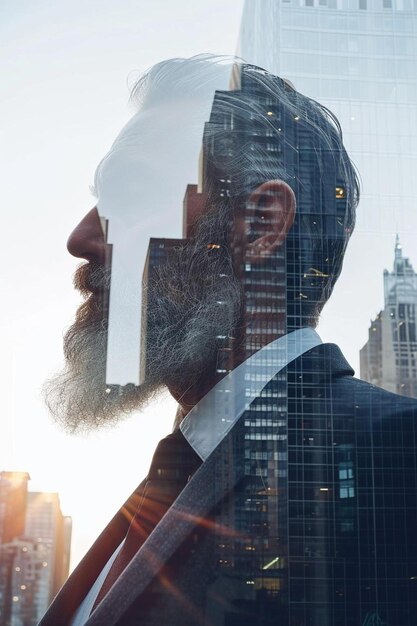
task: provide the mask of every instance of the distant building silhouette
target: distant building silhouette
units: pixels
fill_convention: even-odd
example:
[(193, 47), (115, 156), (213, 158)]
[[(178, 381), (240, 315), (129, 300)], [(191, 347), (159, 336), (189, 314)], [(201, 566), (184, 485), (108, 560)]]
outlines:
[(28, 473), (24, 472), (6, 472), (4, 471), (0, 473), (0, 543), (6, 543), (23, 534), (25, 525), (26, 498), (27, 492), (27, 484), (30, 477)]
[(27, 486), (29, 475), (23, 472), (0, 472), (0, 479), (0, 625), (5, 626), (32, 626), (36, 625), (60, 587), (68, 576), (71, 535), (71, 518), (63, 516), (60, 507), (58, 493), (28, 492)]
[(360, 352), (360, 370), (361, 378), (376, 385), (396, 393), (417, 398), (417, 347), (416, 324), (417, 288), (417, 274), (414, 270), (408, 258), (403, 257), (401, 246), (397, 235), (395, 250), (395, 255), (393, 271), (384, 270), (384, 308), (371, 323), (368, 340)]

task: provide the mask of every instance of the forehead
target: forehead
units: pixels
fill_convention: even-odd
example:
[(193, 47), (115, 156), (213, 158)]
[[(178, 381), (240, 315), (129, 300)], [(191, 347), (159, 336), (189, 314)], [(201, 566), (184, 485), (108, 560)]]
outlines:
[(188, 184), (198, 182), (199, 158), (205, 121), (208, 119), (215, 91), (213, 87), (195, 94), (188, 88), (180, 97), (163, 91), (158, 99), (155, 93), (129, 121), (121, 131), (97, 168), (95, 179), (98, 213), (106, 225), (107, 243), (112, 245), (111, 278), (109, 309), (109, 324), (107, 350), (107, 384), (125, 384), (131, 382), (138, 384), (139, 366), (141, 315), (141, 280), (150, 238), (181, 238), (183, 197)]
[(184, 98), (156, 101), (138, 111), (119, 133), (109, 151), (98, 165), (95, 176), (95, 186), (98, 199), (98, 211), (108, 219), (132, 221), (147, 211), (154, 222), (159, 218), (163, 229), (165, 218), (171, 222), (172, 215), (180, 215), (183, 197), (187, 184), (198, 183), (199, 161), (204, 125), (209, 116), (214, 94), (209, 98)]

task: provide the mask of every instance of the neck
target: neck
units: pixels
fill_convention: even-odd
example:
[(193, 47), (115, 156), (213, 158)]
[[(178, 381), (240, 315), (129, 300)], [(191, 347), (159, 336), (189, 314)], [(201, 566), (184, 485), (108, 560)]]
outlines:
[(178, 403), (178, 408), (175, 420), (174, 428), (177, 428), (182, 420), (201, 399), (221, 380), (232, 370), (238, 366), (260, 349), (269, 343), (285, 335), (287, 332), (278, 332), (272, 335), (268, 335), (268, 341), (265, 340), (265, 334), (251, 334), (251, 343), (248, 342), (247, 325), (241, 327), (234, 338), (230, 339), (226, 345), (218, 349), (216, 360), (201, 374), (197, 381), (184, 388), (184, 385), (169, 385), (168, 388), (171, 394)]

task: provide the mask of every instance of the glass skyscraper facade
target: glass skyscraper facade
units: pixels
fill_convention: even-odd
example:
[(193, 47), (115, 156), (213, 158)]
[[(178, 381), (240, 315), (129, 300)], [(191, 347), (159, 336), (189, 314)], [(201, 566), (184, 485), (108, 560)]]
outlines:
[(410, 186), (416, 166), (416, 154), (417, 122), (415, 112), (417, 97), (417, 4), (412, 0), (265, 0), (258, 2), (254, 0), (245, 3), (238, 51), (244, 59), (292, 81), (298, 90), (328, 106), (337, 116), (343, 128), (346, 145), (362, 176), (370, 229), (375, 230), (375, 220), (383, 219), (386, 212), (415, 206), (414, 196)]
[(72, 526), (71, 518), (61, 514), (58, 493), (28, 492), (29, 474), (22, 472), (0, 472), (0, 526), (2, 533), (0, 540), (0, 625), (5, 626), (35, 626), (45, 612), (50, 603), (68, 577)]
[[(340, 377), (340, 386), (329, 384), (337, 369), (330, 353), (309, 357), (290, 365), (281, 384), (282, 428), (275, 428), (276, 437), (282, 430), (286, 439), (283, 449), (276, 452), (286, 457), (284, 473), (277, 481), (277, 501), (273, 504), (278, 528), (276, 549), (275, 620), (269, 623), (336, 626), (415, 624), (416, 618), (414, 582), (416, 578), (416, 481), (414, 436), (404, 439), (402, 415), (394, 395), (387, 398), (385, 408), (376, 388), (358, 386), (351, 398)], [(370, 0), (249, 0), (245, 3), (238, 52), (248, 63), (254, 63), (292, 82), (297, 89), (328, 107), (340, 119), (345, 144), (362, 178), (362, 195), (357, 227), (361, 233), (395, 232), (395, 228), (416, 230), (415, 201), (412, 183), (417, 167), (417, 3)], [(366, 280), (370, 250), (362, 249), (363, 256), (357, 259), (355, 281)], [(408, 305), (400, 309), (407, 327), (413, 320)], [(264, 413), (257, 414), (260, 426), (269, 414), (264, 406)], [(397, 334), (400, 311), (394, 304)], [(391, 352), (392, 368), (401, 357)], [(400, 548), (397, 543), (398, 532), (405, 539)], [(382, 425), (373, 433), (372, 420)], [(266, 505), (258, 499), (259, 510)], [(273, 464), (279, 473), (280, 463)], [(256, 424), (247, 418), (246, 424)]]
[(345, 294), (338, 294), (340, 305), (337, 311), (349, 328), (359, 346), (358, 330), (351, 327), (367, 319), (357, 314), (350, 298), (357, 295), (372, 313), (379, 293), (372, 286), (377, 281), (395, 233), (399, 232), (402, 239), (417, 231), (417, 219), (413, 182), (417, 166), (417, 5), (414, 0), (249, 0), (245, 3), (239, 39), (238, 52), (243, 58), (293, 82), (297, 90), (319, 101), (335, 113), (342, 126), (345, 146), (359, 171), (362, 184), (361, 202), (346, 271), (361, 278), (351, 291), (348, 278), (342, 277)]
[[(203, 622), (221, 626), (270, 626), (278, 624), (293, 626), (413, 626), (417, 612), (417, 595), (412, 588), (417, 580), (417, 479), (414, 428), (415, 405), (410, 399), (399, 405), (395, 395), (384, 398), (376, 388), (352, 379), (353, 372), (335, 344), (323, 344), (292, 361), (268, 382), (263, 369), (269, 359), (279, 361), (277, 354), (267, 353), (261, 367), (248, 367), (245, 377), (246, 408), (231, 437), (226, 437), (217, 449), (213, 482), (220, 501), (206, 525), (212, 529), (209, 535), (199, 528), (172, 561), (177, 593), (189, 596), (194, 607), (204, 608)], [(239, 345), (243, 359), (275, 338), (303, 326), (322, 286), (334, 270), (336, 251), (350, 224), (348, 214), (349, 182), (334, 164), (344, 160), (341, 151), (322, 150), (312, 137), (310, 124), (314, 114), (285, 101), (293, 88), (279, 78), (273, 79), (282, 96), (277, 97), (262, 89), (259, 69), (250, 66), (232, 76), (232, 92), (217, 91), (204, 133), (199, 185), (187, 187), (184, 217), (184, 236), (192, 241), (193, 222), (207, 203), (234, 209), (234, 217), (243, 217), (249, 242), (258, 239), (269, 216), (267, 206), (253, 214), (253, 205), (235, 200), (258, 186), (261, 177), (287, 176), (296, 191), (298, 211), (294, 229), (273, 257), (259, 264), (243, 257), (234, 264), (244, 295), (243, 323), (234, 336), (218, 337), (217, 371), (220, 378), (236, 367), (234, 346)], [(152, 238), (144, 276), (145, 282), (182, 242)], [(168, 619), (161, 589), (152, 587), (153, 603), (162, 603), (150, 625)], [(224, 242), (221, 238), (207, 243), (211, 255), (219, 254)], [(252, 401), (251, 387), (265, 379), (261, 393)], [(224, 401), (224, 420), (233, 419), (234, 408)], [(192, 569), (194, 579), (181, 578), (181, 567)], [(319, 177), (315, 168), (324, 162), (325, 166)]]

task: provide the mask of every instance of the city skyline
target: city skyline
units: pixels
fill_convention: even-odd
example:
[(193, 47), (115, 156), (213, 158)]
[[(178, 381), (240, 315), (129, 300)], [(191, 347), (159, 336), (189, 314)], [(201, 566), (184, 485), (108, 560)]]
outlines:
[(70, 564), (71, 534), (71, 517), (62, 515), (58, 493), (35, 492), (28, 490), (29, 474), (25, 472), (0, 471), (0, 619), (2, 626), (36, 626), (52, 600), (68, 577)]
[(393, 268), (391, 272), (385, 268), (383, 275), (384, 289), (384, 307), (371, 322), (368, 341), (360, 350), (360, 373), (362, 379), (397, 394), (413, 397), (417, 397), (417, 372), (416, 365), (417, 341), (415, 323), (417, 300), (417, 274), (414, 270), (409, 258), (403, 256), (403, 250), (397, 235), (395, 244)]

